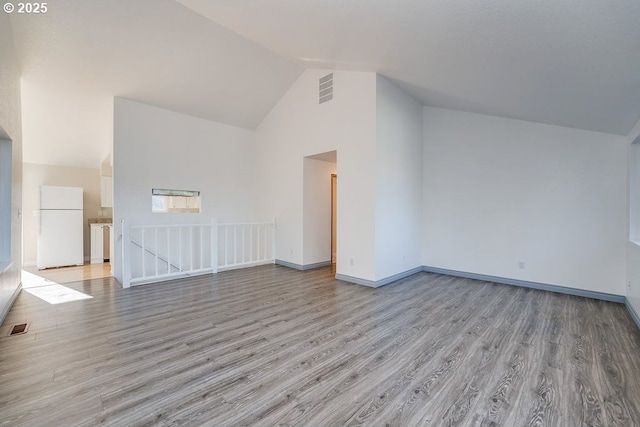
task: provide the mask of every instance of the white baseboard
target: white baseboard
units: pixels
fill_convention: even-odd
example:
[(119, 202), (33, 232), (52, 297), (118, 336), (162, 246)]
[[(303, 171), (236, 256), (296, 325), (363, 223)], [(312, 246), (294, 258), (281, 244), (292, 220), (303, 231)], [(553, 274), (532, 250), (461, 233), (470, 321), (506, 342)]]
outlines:
[(640, 330), (640, 316), (633, 306), (632, 305), (626, 297), (625, 300), (625, 305), (630, 315), (637, 326)]
[(423, 271), (421, 266), (381, 279), (377, 280), (368, 280), (341, 274), (336, 274), (335, 279), (340, 280), (365, 286), (377, 288), (398, 280), (402, 279)]
[(424, 266), (422, 271), (447, 275), (503, 284), (553, 292), (614, 302), (619, 303), (624, 303), (625, 299), (624, 295), (619, 295), (573, 288), (557, 285), (546, 284), (521, 280), (486, 275), (439, 268)]
[(324, 261), (311, 264), (307, 264), (303, 265), (290, 262), (276, 259), (275, 264), (302, 271), (307, 270), (323, 267), (331, 265), (331, 261)]
[(2, 312), (0, 312), (0, 326), (2, 325), (14, 303), (20, 293), (22, 289), (22, 283), (20, 283), (14, 292), (14, 293), (11, 298), (8, 302), (6, 306), (2, 309)]

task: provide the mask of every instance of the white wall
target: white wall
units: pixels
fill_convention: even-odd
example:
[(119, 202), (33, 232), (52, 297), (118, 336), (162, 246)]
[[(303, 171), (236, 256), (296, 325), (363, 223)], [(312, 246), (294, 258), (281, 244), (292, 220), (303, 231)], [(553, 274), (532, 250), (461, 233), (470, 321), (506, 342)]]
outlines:
[(628, 241), (627, 246), (627, 279), (629, 284), (626, 297), (636, 312), (640, 314), (640, 245)]
[(39, 189), (41, 185), (73, 186), (83, 188), (83, 210), (84, 256), (86, 261), (90, 256), (90, 229), (87, 219), (101, 216), (101, 195), (100, 168), (81, 168), (23, 163), (23, 257), (22, 255), (23, 265), (35, 265), (37, 260), (37, 244), (40, 196)]
[(59, 165), (78, 167), (96, 167), (110, 153), (113, 139), (113, 97), (106, 92), (94, 93), (94, 89), (83, 87), (78, 83), (71, 87), (45, 79), (39, 81), (31, 76), (24, 76), (21, 82), (23, 136), (24, 144), (23, 161), (29, 163)]
[(413, 98), (383, 77), (377, 75), (376, 114), (377, 119), (375, 228), (376, 260), (376, 279), (380, 280), (421, 266), (421, 239), (422, 183), (422, 105)]
[(318, 104), (318, 80), (330, 72), (323, 70), (306, 70), (274, 107), (257, 129), (259, 204), (265, 217), (276, 217), (276, 259), (303, 265), (303, 160), (305, 156), (337, 150), (339, 183), (337, 223), (338, 231), (338, 248), (337, 273), (375, 281), (374, 217), (375, 211), (375, 165), (376, 75), (372, 73), (334, 71), (334, 100), (322, 104)]
[(0, 137), (0, 271), (4, 271), (12, 261), (12, 224), (11, 220), (12, 212), (12, 183), (13, 145), (11, 139), (4, 139)]
[(636, 142), (631, 141), (629, 148), (629, 233), (630, 240), (636, 241), (640, 243), (640, 139)]
[[(119, 98), (114, 99), (114, 145), (113, 149), (114, 203), (114, 220), (116, 236), (120, 233), (120, 219), (127, 218), (131, 224), (162, 224), (209, 223), (213, 217), (223, 222), (266, 220), (271, 218), (255, 218), (253, 189), (255, 185), (254, 164), (255, 141), (254, 132), (244, 129), (209, 121)], [(151, 214), (151, 188), (201, 190), (202, 213)], [(121, 282), (121, 240), (116, 237), (114, 274)]]
[(8, 311), (10, 303), (21, 281), (21, 224), (22, 220), (19, 213), (21, 209), (22, 199), (22, 144), (21, 123), (20, 76), (18, 62), (14, 46), (14, 41), (8, 14), (0, 13), (0, 62), (0, 138), (12, 139), (12, 177), (11, 186), (12, 190), (11, 205), (11, 258), (13, 262), (12, 266), (3, 273), (0, 273), (0, 319)]
[[(627, 206), (627, 141), (624, 137), (441, 109), (424, 107), (424, 218), (423, 264), (428, 266), (623, 295), (625, 291), (625, 253)], [(519, 261), (525, 262), (525, 269), (519, 269)]]
[(307, 265), (331, 261), (331, 174), (336, 173), (336, 163), (327, 162), (308, 158), (304, 158), (303, 166), (304, 170), (303, 211), (303, 264)]
[(627, 241), (627, 279), (628, 283), (627, 294), (627, 299), (636, 312), (640, 314), (640, 194), (640, 141), (633, 143), (640, 138), (640, 122), (639, 120), (628, 137), (629, 149), (629, 161), (630, 171), (629, 175), (630, 185), (630, 215), (629, 219), (630, 235), (636, 242)]

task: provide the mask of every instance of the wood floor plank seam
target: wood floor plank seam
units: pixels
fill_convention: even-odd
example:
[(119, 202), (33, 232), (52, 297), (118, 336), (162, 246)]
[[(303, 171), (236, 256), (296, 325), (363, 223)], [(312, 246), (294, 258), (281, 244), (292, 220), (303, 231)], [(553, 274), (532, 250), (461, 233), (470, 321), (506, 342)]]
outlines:
[(327, 425), (475, 425), (511, 426), (528, 425), (640, 425), (640, 334), (626, 310), (620, 304), (433, 273), (422, 272), (377, 289), (358, 286), (335, 280), (331, 266), (299, 272), (275, 264), (122, 289), (109, 277), (64, 284), (93, 298), (53, 306), (23, 291), (7, 316), (7, 322), (30, 321), (30, 330), (24, 337), (0, 337), (0, 425), (21, 426), (62, 425), (69, 426), (118, 425), (144, 426)]

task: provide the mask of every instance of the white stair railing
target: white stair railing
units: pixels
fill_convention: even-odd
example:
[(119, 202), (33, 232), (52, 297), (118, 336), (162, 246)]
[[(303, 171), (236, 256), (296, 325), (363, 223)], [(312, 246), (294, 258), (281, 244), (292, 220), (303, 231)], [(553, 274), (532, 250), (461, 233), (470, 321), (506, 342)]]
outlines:
[(218, 224), (217, 237), (218, 235), (218, 270), (221, 271), (230, 269), (247, 267), (269, 263), (273, 263), (275, 259), (275, 223), (257, 222), (255, 223), (226, 223)]
[(122, 230), (122, 244), (123, 286), (127, 288), (133, 285), (157, 282), (182, 277), (215, 273), (221, 270), (247, 267), (275, 262), (275, 223), (231, 223), (217, 224), (214, 219), (210, 224), (130, 225), (124, 218), (121, 222)]

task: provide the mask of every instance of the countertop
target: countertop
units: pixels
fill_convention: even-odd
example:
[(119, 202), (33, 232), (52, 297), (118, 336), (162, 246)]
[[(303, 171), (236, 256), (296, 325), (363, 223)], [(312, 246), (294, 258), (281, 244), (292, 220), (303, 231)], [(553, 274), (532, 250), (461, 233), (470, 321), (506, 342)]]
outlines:
[(112, 218), (102, 217), (98, 217), (96, 218), (90, 218), (88, 219), (88, 223), (89, 225), (94, 224), (111, 224), (113, 223), (113, 219)]

